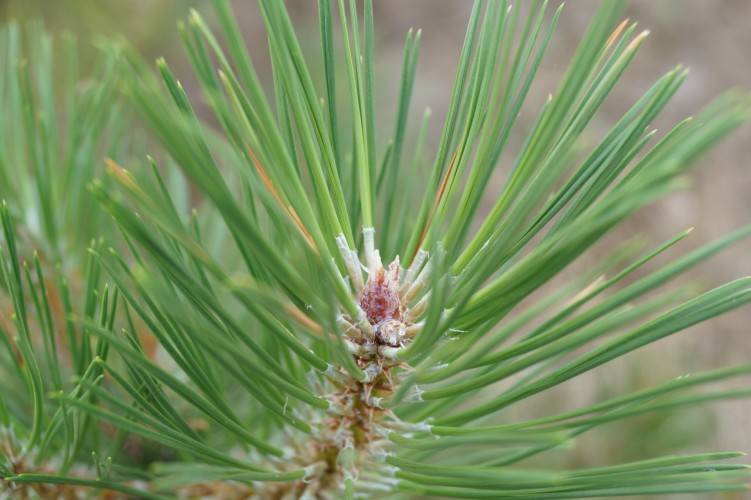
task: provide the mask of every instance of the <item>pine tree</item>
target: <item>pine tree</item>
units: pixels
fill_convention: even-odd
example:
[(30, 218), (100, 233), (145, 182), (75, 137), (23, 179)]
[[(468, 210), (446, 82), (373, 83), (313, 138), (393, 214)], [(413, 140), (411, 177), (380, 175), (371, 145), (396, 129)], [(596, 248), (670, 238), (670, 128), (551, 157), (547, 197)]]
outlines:
[[(632, 214), (684, 186), (684, 176), (701, 155), (750, 117), (751, 98), (731, 91), (660, 136), (649, 127), (685, 80), (688, 71), (679, 65), (655, 81), (593, 148), (584, 148), (580, 139), (648, 35), (621, 17), (621, 2), (605, 1), (596, 13), (555, 92), (542, 104), (526, 100), (562, 10), (540, 2), (475, 1), (436, 150), (426, 145), (431, 112), (409, 119), (421, 32), (407, 33), (395, 122), (389, 129), (376, 122), (373, 0), (319, 0), (320, 47), (303, 48), (282, 1), (260, 0), (274, 79), (267, 89), (256, 71), (228, 2), (216, 0), (217, 35), (196, 11), (178, 28), (211, 116), (201, 114), (164, 59), (154, 69), (123, 41), (101, 42), (101, 60), (92, 76), (79, 75), (74, 41), (65, 38), (61, 49), (37, 24), (24, 30), (11, 23), (0, 35), (6, 70), (0, 77), (4, 115), (0, 123), (1, 258), (0, 263), (0, 497), (21, 498), (108, 494), (140, 498), (348, 498), (363, 497), (568, 498), (746, 491), (749, 474), (735, 452), (645, 457), (641, 461), (567, 470), (536, 468), (526, 460), (570, 447), (579, 435), (605, 424), (666, 409), (691, 410), (704, 403), (751, 395), (731, 383), (751, 373), (751, 363), (697, 373), (569, 411), (512, 420), (505, 411), (593, 369), (751, 301), (751, 278), (742, 278), (698, 294), (685, 288), (656, 289), (751, 233), (750, 225), (658, 267), (652, 261), (683, 241), (690, 229), (645, 250), (628, 243), (557, 289), (549, 282)], [(540, 110), (518, 149), (508, 145), (524, 103)], [(503, 157), (512, 165), (499, 197), (490, 200), (486, 188)], [(314, 80), (312, 66), (321, 64), (323, 79)]]

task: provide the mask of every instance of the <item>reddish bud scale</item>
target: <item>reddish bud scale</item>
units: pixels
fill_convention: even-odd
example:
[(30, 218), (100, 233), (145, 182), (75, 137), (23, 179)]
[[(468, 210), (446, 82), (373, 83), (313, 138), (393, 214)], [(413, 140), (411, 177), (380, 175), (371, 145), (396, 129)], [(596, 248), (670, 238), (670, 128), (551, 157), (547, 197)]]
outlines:
[(369, 277), (360, 297), (359, 304), (367, 316), (369, 323), (373, 325), (378, 325), (384, 321), (389, 320), (401, 320), (401, 305), (398, 292), (399, 288), (399, 269), (397, 264), (392, 263), (389, 267), (388, 271), (382, 268), (376, 271)]

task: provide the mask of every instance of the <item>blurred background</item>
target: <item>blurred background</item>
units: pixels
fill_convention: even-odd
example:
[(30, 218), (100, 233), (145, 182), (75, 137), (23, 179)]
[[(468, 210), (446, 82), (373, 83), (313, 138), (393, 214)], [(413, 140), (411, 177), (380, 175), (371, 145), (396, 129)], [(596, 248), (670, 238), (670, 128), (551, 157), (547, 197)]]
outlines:
[[(661, 75), (679, 63), (691, 67), (690, 77), (654, 126), (662, 131), (694, 112), (722, 91), (735, 86), (751, 91), (751, 2), (744, 0), (633, 0), (625, 14), (652, 34), (590, 128), (593, 142)], [(382, 129), (379, 139), (384, 144), (393, 122), (404, 36), (411, 26), (424, 29), (410, 125), (414, 133), (424, 107), (432, 108), (431, 139), (436, 143), (447, 103), (471, 2), (452, 0), (376, 0), (377, 119)], [(695, 232), (667, 257), (682, 254), (751, 221), (751, 125), (746, 125), (700, 161), (689, 189), (641, 212), (586, 256), (569, 272), (588, 265), (588, 260), (604, 255), (607, 249), (639, 232), (651, 247), (694, 225)], [(745, 308), (684, 332), (603, 367), (560, 388), (536, 398), (526, 407), (518, 410), (528, 416), (543, 414), (659, 382), (688, 372), (751, 360), (751, 308)], [(150, 59), (164, 55), (188, 89), (195, 88), (175, 25), (193, 6), (211, 19), (211, 7), (203, 0), (0, 0), (0, 20), (42, 18), (50, 31), (71, 31), (84, 41), (94, 41), (101, 36), (126, 38)], [(682, 412), (682, 416), (662, 414), (603, 427), (585, 438), (577, 449), (560, 455), (562, 465), (604, 464), (649, 456), (668, 449), (678, 451), (731, 449), (751, 452), (751, 401), (738, 401)], [(566, 4), (554, 37), (509, 148), (513, 152), (542, 101), (555, 88), (598, 2), (582, 0)], [(694, 270), (690, 278), (705, 290), (751, 272), (751, 242), (746, 240)], [(233, 4), (260, 73), (270, 81), (262, 21), (254, 1), (235, 0)], [(288, 4), (314, 67), (318, 64), (317, 16), (315, 0), (289, 0)], [(488, 202), (501, 188), (505, 176), (503, 163), (488, 190)], [(85, 43), (84, 65), (95, 54), (92, 46)]]

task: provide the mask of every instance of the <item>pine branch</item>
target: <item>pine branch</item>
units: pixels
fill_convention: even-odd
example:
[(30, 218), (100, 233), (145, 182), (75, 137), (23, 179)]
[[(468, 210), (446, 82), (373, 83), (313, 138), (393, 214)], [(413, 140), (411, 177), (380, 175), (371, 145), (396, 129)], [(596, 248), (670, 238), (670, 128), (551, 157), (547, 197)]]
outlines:
[[(566, 469), (544, 467), (547, 454), (566, 452), (582, 433), (639, 416), (663, 414), (675, 419), (706, 404), (751, 396), (742, 384), (751, 373), (749, 363), (701, 372), (566, 410), (524, 416), (521, 404), (642, 348), (751, 302), (751, 277), (707, 289), (662, 286), (751, 234), (751, 225), (676, 258), (691, 229), (647, 249), (631, 241), (595, 263), (587, 252), (627, 218), (683, 186), (685, 176), (705, 152), (750, 118), (751, 97), (730, 91), (662, 135), (649, 128), (688, 76), (680, 65), (660, 77), (590, 149), (581, 143), (601, 108), (645, 43), (648, 33), (621, 19), (622, 2), (602, 2), (555, 92), (543, 103), (527, 102), (564, 8), (540, 2), (475, 1), (436, 149), (428, 151), (429, 112), (410, 117), (422, 32), (413, 29), (406, 34), (394, 123), (382, 127), (375, 59), (376, 26), (372, 0), (318, 1), (319, 47), (299, 37), (282, 1), (259, 0), (272, 69), (269, 83), (256, 70), (228, 1), (215, 0), (216, 30), (195, 10), (178, 28), (202, 95), (190, 95), (162, 57), (153, 68), (126, 42), (104, 42), (93, 74), (80, 75), (74, 42), (66, 37), (61, 58), (53, 57), (56, 42), (36, 24), (23, 29), (12, 23), (0, 31), (0, 52), (4, 54), (0, 86), (5, 112), (0, 124), (0, 247), (0, 497), (97, 494), (145, 498), (173, 497), (336, 498), (427, 495), (470, 498), (576, 498), (746, 491), (750, 473), (737, 452), (645, 457), (640, 461)], [(486, 189), (502, 158), (513, 158), (511, 171), (497, 198), (490, 201)], [(550, 284), (575, 262), (588, 259), (589, 270), (557, 287)], [(539, 106), (536, 121), (524, 131), (517, 118), (524, 106)], [(196, 111), (199, 98), (206, 102), (211, 118)], [(508, 139), (519, 131), (527, 138), (517, 147)]]

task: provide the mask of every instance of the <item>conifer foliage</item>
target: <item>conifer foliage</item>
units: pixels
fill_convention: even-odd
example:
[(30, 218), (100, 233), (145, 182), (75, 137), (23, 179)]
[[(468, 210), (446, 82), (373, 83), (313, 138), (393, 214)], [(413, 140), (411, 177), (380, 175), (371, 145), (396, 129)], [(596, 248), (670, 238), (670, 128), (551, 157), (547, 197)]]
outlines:
[[(623, 220), (685, 184), (685, 175), (703, 153), (750, 117), (751, 99), (741, 92), (729, 92), (662, 134), (649, 128), (688, 75), (680, 65), (660, 77), (591, 148), (581, 140), (601, 106), (641, 48), (647, 34), (621, 18), (621, 2), (605, 0), (593, 18), (555, 91), (542, 103), (527, 98), (563, 10), (538, 1), (477, 0), (472, 9), (437, 147), (426, 146), (431, 114), (410, 116), (421, 31), (407, 32), (394, 124), (377, 121), (376, 82), (395, 75), (375, 75), (373, 1), (318, 0), (319, 45), (302, 43), (281, 0), (259, 0), (273, 73), (272, 82), (261, 81), (227, 0), (214, 1), (215, 30), (196, 11), (178, 28), (201, 91), (189, 96), (164, 59), (151, 66), (123, 41), (103, 41), (94, 74), (79, 76), (75, 42), (51, 39), (37, 26), (8, 25), (0, 31), (2, 118), (0, 122), (0, 219), (0, 498), (116, 495), (131, 498), (309, 498), (434, 497), (554, 499), (746, 490), (749, 474), (735, 452), (643, 457), (640, 461), (574, 469), (546, 469), (530, 458), (565, 453), (581, 434), (602, 425), (664, 409), (690, 411), (703, 403), (751, 395), (733, 383), (751, 375), (751, 363), (697, 373), (567, 411), (514, 419), (504, 411), (593, 369), (607, 374), (609, 361), (751, 302), (751, 278), (741, 278), (702, 292), (663, 285), (751, 233), (748, 226), (686, 254), (679, 249), (690, 230), (645, 249), (626, 244), (558, 288), (549, 283)], [(503, 165), (509, 172), (498, 196), (488, 196), (490, 176)], [(538, 108), (535, 121), (524, 130), (517, 120), (523, 106)], [(512, 148), (512, 133), (526, 138)]]

